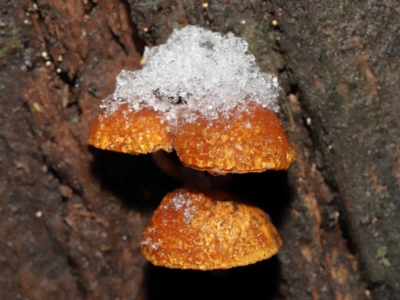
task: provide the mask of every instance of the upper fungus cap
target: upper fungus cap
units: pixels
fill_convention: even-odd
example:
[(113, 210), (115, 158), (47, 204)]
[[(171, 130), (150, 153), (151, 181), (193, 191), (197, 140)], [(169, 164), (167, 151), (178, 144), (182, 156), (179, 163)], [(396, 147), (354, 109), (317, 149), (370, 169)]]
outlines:
[(177, 132), (173, 142), (174, 147), (180, 159), (186, 166), (196, 169), (218, 174), (233, 173), (261, 172), (267, 170), (283, 170), (288, 168), (294, 159), (294, 150), (290, 145), (281, 123), (274, 113), (269, 110), (250, 102), (245, 110), (234, 109), (228, 117), (208, 121), (205, 117), (200, 117), (194, 122), (183, 124)]
[(141, 245), (143, 255), (151, 262), (156, 265), (172, 268), (205, 270), (224, 269), (251, 264), (269, 258), (277, 253), (282, 244), (282, 240), (267, 214), (258, 208), (241, 202), (237, 197), (225, 192), (214, 192), (202, 193), (187, 189), (179, 189), (166, 195), (152, 217), (143, 234)]
[(168, 152), (172, 150), (172, 134), (166, 129), (166, 125), (163, 121), (162, 114), (150, 108), (144, 108), (138, 111), (133, 110), (126, 104), (122, 104), (112, 114), (108, 115), (104, 111), (98, 117), (92, 125), (88, 140), (88, 143), (100, 149), (111, 150), (119, 152), (139, 154), (154, 152), (158, 150), (162, 149)]

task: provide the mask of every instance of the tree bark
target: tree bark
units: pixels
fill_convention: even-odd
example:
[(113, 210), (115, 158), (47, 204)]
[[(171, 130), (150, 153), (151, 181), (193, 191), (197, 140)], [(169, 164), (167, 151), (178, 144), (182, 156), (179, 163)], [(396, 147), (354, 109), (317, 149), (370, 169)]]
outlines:
[[(0, 299), (195, 299), (199, 298), (268, 299), (400, 299), (400, 129), (397, 84), (400, 80), (400, 6), (394, 1), (303, 1), (171, 1), (99, 0), (43, 1), (16, 0), (0, 2)], [(284, 245), (277, 257), (254, 265), (222, 272), (203, 272), (172, 270), (151, 266), (140, 254), (140, 236), (152, 212), (165, 194), (182, 184), (163, 173), (148, 156), (132, 156), (89, 148), (86, 139), (91, 124), (98, 113), (101, 101), (115, 89), (115, 76), (123, 69), (137, 71), (144, 48), (163, 43), (175, 28), (181, 28), (189, 24), (199, 26), (223, 33), (231, 32), (247, 40), (261, 70), (278, 74), (281, 85), (281, 119), (296, 150), (296, 161), (288, 172), (268, 172), (260, 174), (234, 175), (230, 190), (248, 198), (268, 212), (283, 238)]]

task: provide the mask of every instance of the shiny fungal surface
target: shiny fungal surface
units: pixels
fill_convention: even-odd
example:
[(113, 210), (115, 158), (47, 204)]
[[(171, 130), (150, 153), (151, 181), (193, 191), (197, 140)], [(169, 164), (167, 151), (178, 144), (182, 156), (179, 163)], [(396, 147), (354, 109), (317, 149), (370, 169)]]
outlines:
[(167, 131), (162, 114), (155, 111), (149, 108), (144, 108), (138, 111), (129, 108), (127, 103), (118, 107), (116, 111), (108, 115), (103, 111), (93, 124), (88, 139), (88, 143), (98, 148), (120, 152), (139, 154), (153, 152), (162, 149), (166, 151), (172, 151), (171, 143), (172, 135)]
[(141, 243), (143, 255), (151, 262), (156, 265), (171, 268), (206, 270), (219, 269), (224, 269), (251, 264), (269, 258), (277, 253), (282, 243), (280, 236), (266, 213), (256, 207), (244, 203), (237, 197), (225, 192), (208, 192), (204, 193), (182, 188), (167, 194), (154, 214), (144, 232)]
[(173, 144), (181, 161), (187, 166), (196, 169), (218, 174), (233, 173), (262, 172), (268, 170), (283, 170), (288, 168), (294, 159), (294, 150), (290, 145), (280, 121), (272, 111), (250, 102), (245, 109), (238, 112), (234, 109), (229, 117), (224, 117), (214, 120), (199, 117), (196, 122), (182, 124), (176, 134)]

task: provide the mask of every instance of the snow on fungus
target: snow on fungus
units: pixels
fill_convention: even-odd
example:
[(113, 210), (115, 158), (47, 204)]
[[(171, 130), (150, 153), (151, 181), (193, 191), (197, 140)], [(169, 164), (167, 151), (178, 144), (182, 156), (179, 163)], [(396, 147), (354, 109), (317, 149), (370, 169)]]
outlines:
[(103, 111), (92, 127), (88, 143), (98, 148), (136, 154), (152, 152), (161, 149), (171, 151), (173, 146), (184, 164), (193, 168), (219, 174), (230, 172), (240, 173), (251, 172), (260, 172), (270, 169), (287, 169), (294, 157), (294, 153), (278, 120), (270, 110), (277, 112), (278, 81), (275, 75), (260, 73), (253, 56), (248, 51), (248, 44), (244, 39), (234, 37), (231, 32), (224, 36), (195, 26), (188, 26), (180, 30), (175, 30), (165, 44), (146, 50), (144, 55), (146, 63), (140, 71), (121, 71), (117, 78), (116, 91), (102, 102)]
[(108, 98), (104, 100), (101, 106), (109, 116), (122, 104), (128, 104), (130, 108), (137, 110), (148, 107), (164, 114), (170, 131), (174, 131), (177, 124), (178, 118), (184, 118), (184, 122), (194, 122), (199, 115), (209, 120), (215, 120), (223, 115), (228, 116), (235, 107), (246, 108), (246, 106), (237, 106), (249, 100), (261, 106), (277, 112), (279, 108), (276, 102), (279, 90), (277, 78), (271, 74), (260, 73), (253, 56), (248, 52), (248, 45), (245, 40), (236, 37), (231, 33), (224, 35), (194, 26), (188, 26), (180, 30), (175, 30), (165, 44), (150, 49), (146, 48), (144, 55), (146, 61), (141, 70), (135, 71), (122, 71), (117, 77), (117, 86), (115, 92)]
[[(258, 208), (241, 202), (238, 198), (229, 193), (215, 191), (204, 193), (182, 188), (167, 194), (154, 214), (144, 232), (141, 245), (143, 255), (151, 262), (156, 265), (172, 268), (206, 270), (224, 269), (251, 264), (269, 258), (277, 253), (282, 245), (282, 241), (277, 231), (266, 214)], [(156, 247), (152, 244), (154, 240)]]
[(221, 118), (209, 121), (202, 117), (198, 118), (196, 122), (183, 124), (176, 133), (173, 145), (182, 163), (189, 167), (200, 170), (205, 170), (213, 174), (260, 172), (268, 170), (284, 170), (288, 168), (294, 159), (294, 150), (290, 145), (281, 123), (274, 113), (255, 104), (249, 103), (246, 110), (236, 112), (236, 107), (232, 115), (226, 118)]

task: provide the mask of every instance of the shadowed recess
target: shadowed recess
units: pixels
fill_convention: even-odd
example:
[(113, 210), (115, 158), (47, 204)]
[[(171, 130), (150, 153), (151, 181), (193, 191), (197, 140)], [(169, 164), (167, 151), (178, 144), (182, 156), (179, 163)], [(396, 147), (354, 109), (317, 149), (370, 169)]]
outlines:
[(291, 190), (288, 184), (287, 171), (268, 171), (261, 173), (251, 173), (234, 175), (230, 184), (230, 191), (235, 194), (251, 202), (266, 212), (267, 212), (274, 224), (279, 229), (279, 225), (285, 211), (290, 206)]
[(90, 150), (94, 157), (92, 168), (93, 175), (97, 177), (101, 183), (102, 189), (109, 192), (116, 197), (126, 205), (128, 209), (147, 210), (151, 211), (155, 209), (163, 197), (169, 192), (180, 186), (180, 181), (170, 177), (161, 170), (154, 162), (150, 155), (132, 155), (110, 151), (106, 151), (90, 147)]
[(210, 299), (250, 299), (254, 300), (261, 299), (272, 299), (278, 290), (280, 266), (278, 258), (274, 257), (268, 260), (244, 267), (240, 267), (222, 271), (194, 271), (169, 269), (148, 265), (145, 284), (147, 291), (147, 296), (149, 300), (167, 299)]

